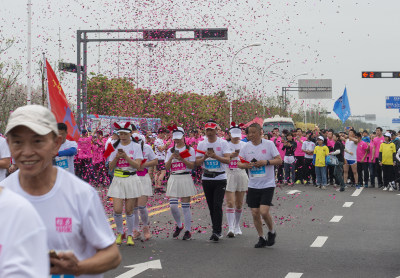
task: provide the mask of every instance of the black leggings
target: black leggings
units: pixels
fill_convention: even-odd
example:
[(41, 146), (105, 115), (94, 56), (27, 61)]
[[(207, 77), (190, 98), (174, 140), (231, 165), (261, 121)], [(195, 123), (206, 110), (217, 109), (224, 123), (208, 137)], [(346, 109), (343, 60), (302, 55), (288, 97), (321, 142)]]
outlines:
[(222, 230), (222, 223), (223, 213), (222, 208), (227, 182), (226, 178), (225, 180), (202, 180), (203, 189), (205, 194), (206, 200), (209, 208), (213, 229), (213, 233), (221, 234)]

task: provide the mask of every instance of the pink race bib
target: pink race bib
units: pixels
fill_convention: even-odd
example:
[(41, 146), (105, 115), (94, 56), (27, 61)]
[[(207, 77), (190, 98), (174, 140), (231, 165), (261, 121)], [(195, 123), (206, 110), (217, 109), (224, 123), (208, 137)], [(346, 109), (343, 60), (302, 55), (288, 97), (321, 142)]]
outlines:
[(187, 169), (185, 164), (182, 162), (174, 162), (171, 164), (171, 168), (172, 172), (180, 171), (185, 170)]
[(229, 168), (232, 169), (236, 169), (239, 167), (237, 166), (238, 160), (231, 160), (229, 164)]
[[(120, 158), (118, 161), (116, 166), (119, 168), (126, 167), (130, 167), (130, 165), (126, 159), (124, 159)], [(133, 157), (130, 158), (133, 159)]]

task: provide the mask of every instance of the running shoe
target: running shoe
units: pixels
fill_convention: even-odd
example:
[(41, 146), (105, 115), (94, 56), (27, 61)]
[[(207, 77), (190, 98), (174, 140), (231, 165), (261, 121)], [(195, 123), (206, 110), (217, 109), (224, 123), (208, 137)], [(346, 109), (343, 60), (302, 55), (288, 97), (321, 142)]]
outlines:
[(210, 238), (209, 240), (214, 242), (218, 242), (219, 240), (219, 238), (216, 233), (213, 233)]
[(273, 233), (269, 232), (268, 233), (267, 246), (273, 246), (275, 244), (276, 232)]
[(267, 240), (263, 237), (259, 237), (259, 240), (257, 244), (255, 244), (254, 248), (262, 248), (267, 246)]
[(231, 230), (229, 230), (228, 234), (227, 232), (227, 237), (230, 238), (234, 238), (235, 236), (234, 232)]
[(383, 187), (383, 191), (387, 191), (388, 189), (388, 187), (384, 186)]
[(183, 229), (184, 225), (182, 223), (182, 227), (180, 229), (179, 226), (176, 226), (176, 228), (173, 234), (173, 238), (177, 238)]
[(326, 186), (321, 186), (320, 188), (324, 190), (328, 189), (327, 188)]
[(191, 239), (191, 235), (190, 231), (185, 231), (184, 235), (182, 239), (185, 240), (190, 240)]
[(368, 188), (368, 184), (365, 184), (364, 187), (367, 188)]
[(360, 189), (360, 185), (358, 183), (356, 186), (356, 189)]
[(388, 191), (392, 192), (394, 190), (393, 187), (394, 186), (389, 186), (389, 190)]
[(116, 244), (119, 245), (123, 244), (122, 243), (122, 238), (123, 236), (120, 232), (117, 236), (116, 240)]
[(298, 180), (294, 183), (297, 184), (301, 184), (301, 182), (302, 181)]
[(134, 244), (133, 237), (130, 235), (128, 235), (126, 244), (129, 246), (133, 246)]
[(240, 227), (235, 227), (234, 234), (237, 235), (242, 235), (242, 231), (241, 231)]

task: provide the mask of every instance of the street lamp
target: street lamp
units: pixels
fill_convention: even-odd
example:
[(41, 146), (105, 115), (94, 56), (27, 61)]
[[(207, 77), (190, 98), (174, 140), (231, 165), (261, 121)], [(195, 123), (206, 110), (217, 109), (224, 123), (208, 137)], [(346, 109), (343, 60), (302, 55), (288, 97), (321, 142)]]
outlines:
[[(294, 75), (292, 78), (291, 77), (289, 83), (287, 80), (284, 76), (277, 73), (271, 71), (270, 73), (278, 76), (285, 80), (286, 84), (287, 82), (287, 87), (290, 87), (291, 85), (291, 83), (293, 83), (297, 77), (309, 74), (305, 72), (300, 74)], [(282, 106), (284, 106), (284, 110), (286, 110), (286, 91), (285, 94), (282, 86), (282, 99), (284, 102)]]
[(203, 44), (203, 46), (212, 47), (217, 48), (223, 51), (227, 56), (229, 60), (230, 64), (230, 84), (231, 96), (229, 102), (230, 108), (229, 116), (230, 118), (229, 125), (232, 121), (232, 106), (233, 86), (233, 69), (234, 61), (239, 52), (247, 48), (258, 46), (260, 46), (263, 44), (259, 43), (254, 43), (243, 47), (234, 53), (232, 57), (230, 58), (231, 55), (224, 49), (221, 47), (215, 45), (209, 44)]

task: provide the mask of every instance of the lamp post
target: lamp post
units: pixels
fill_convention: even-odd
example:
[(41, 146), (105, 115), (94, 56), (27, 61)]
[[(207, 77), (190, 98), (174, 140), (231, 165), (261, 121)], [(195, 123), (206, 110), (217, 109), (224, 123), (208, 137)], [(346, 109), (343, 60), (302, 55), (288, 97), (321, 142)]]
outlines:
[(258, 46), (262, 45), (260, 44), (262, 43), (254, 43), (243, 47), (235, 52), (231, 58), (230, 59), (230, 54), (224, 49), (221, 47), (215, 45), (209, 44), (203, 44), (203, 46), (205, 46), (217, 48), (223, 51), (227, 56), (229, 60), (230, 64), (230, 86), (231, 94), (229, 102), (229, 111), (230, 109), (229, 115), (230, 119), (229, 123), (233, 122), (232, 121), (232, 105), (233, 85), (233, 69), (234, 61), (239, 52), (247, 48)]
[[(295, 74), (292, 78), (291, 76), (289, 83), (287, 80), (284, 76), (274, 72), (270, 72), (270, 73), (278, 76), (285, 80), (286, 84), (287, 82), (287, 87), (290, 87), (293, 82), (294, 82), (296, 78), (300, 76), (306, 75), (309, 73), (303, 73), (296, 75)], [(286, 110), (286, 91), (284, 95), (283, 88), (282, 89), (282, 97), (283, 105), (284, 110)]]

